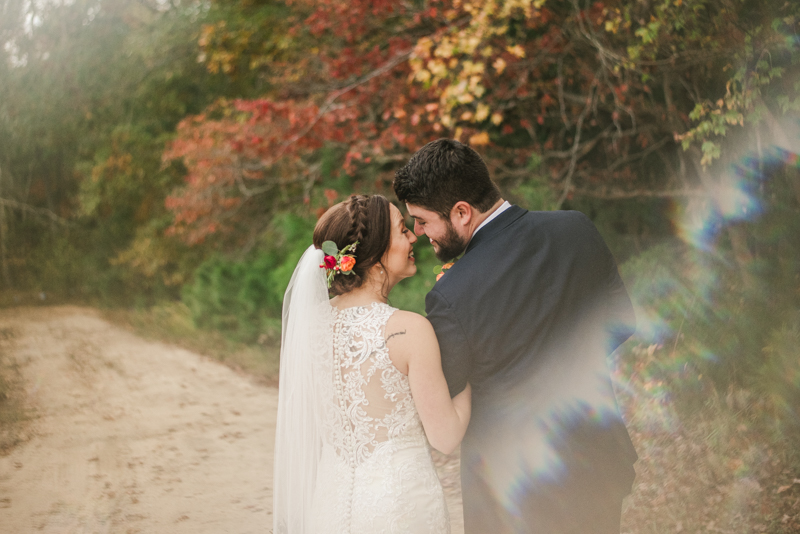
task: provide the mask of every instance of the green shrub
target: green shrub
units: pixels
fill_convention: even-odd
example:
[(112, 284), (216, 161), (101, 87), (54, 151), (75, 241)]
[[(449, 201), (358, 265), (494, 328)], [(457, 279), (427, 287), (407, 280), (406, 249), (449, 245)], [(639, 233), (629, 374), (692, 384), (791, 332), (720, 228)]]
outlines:
[(310, 243), (314, 222), (308, 219), (286, 214), (275, 222), (272, 229), (254, 252), (244, 259), (233, 259), (217, 256), (204, 261), (196, 270), (192, 281), (183, 287), (182, 299), (189, 309), (196, 326), (220, 330), (238, 341), (257, 342), (262, 336), (275, 340), (280, 338), (280, 325), (283, 296), (297, 262)]
[(754, 389), (760, 397), (767, 400), (768, 406), (774, 413), (776, 421), (783, 423), (793, 430), (800, 430), (800, 314), (796, 313), (791, 319), (779, 327), (770, 331), (763, 353), (763, 361), (754, 379)]
[[(764, 254), (747, 264), (745, 271), (722, 246), (706, 252), (675, 241), (649, 249), (621, 265), (621, 272), (637, 309), (638, 329), (631, 346), (655, 347), (645, 369), (638, 369), (650, 379), (660, 383), (676, 397), (688, 402), (707, 396), (709, 386), (723, 394), (731, 388), (751, 388), (756, 377), (763, 377), (764, 347), (778, 343), (773, 327), (784, 322), (788, 314), (798, 306), (798, 299), (788, 280), (775, 276), (776, 270), (785, 271), (779, 264), (797, 260), (786, 256), (774, 257)], [(630, 348), (620, 356), (626, 373), (632, 372), (640, 355)]]

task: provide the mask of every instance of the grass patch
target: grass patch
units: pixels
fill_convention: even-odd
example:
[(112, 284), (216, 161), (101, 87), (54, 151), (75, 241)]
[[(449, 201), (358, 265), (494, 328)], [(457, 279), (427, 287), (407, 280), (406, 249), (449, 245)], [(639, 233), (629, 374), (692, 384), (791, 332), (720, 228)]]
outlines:
[(280, 342), (266, 335), (261, 337), (258, 344), (247, 344), (233, 340), (217, 330), (198, 328), (191, 319), (190, 309), (181, 303), (165, 303), (146, 309), (123, 310), (125, 309), (103, 310), (103, 315), (107, 320), (124, 327), (145, 338), (169, 343), (218, 360), (238, 371), (242, 371), (269, 385), (278, 385)]

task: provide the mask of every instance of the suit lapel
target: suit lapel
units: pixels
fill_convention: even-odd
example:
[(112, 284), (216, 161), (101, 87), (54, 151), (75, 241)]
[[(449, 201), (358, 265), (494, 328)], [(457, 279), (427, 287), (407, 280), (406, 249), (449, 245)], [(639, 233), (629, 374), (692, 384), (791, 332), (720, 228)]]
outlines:
[(468, 253), (482, 242), (490, 240), (514, 222), (525, 214), (528, 211), (514, 204), (502, 213), (477, 232), (472, 238), (466, 249), (464, 254)]

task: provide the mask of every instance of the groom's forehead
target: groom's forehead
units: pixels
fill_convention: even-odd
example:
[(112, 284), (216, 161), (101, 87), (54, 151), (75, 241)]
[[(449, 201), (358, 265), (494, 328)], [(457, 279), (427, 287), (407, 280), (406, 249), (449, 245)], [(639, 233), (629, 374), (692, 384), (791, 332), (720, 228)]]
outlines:
[(430, 221), (440, 218), (439, 214), (435, 212), (422, 207), (417, 205), (406, 203), (406, 206), (410, 216), (415, 219)]

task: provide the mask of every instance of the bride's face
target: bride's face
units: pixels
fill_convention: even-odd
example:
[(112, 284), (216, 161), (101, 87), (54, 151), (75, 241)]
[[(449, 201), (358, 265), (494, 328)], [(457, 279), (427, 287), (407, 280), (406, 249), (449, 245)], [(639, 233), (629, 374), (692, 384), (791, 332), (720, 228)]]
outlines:
[(403, 279), (414, 275), (416, 271), (415, 259), (413, 253), (413, 245), (417, 240), (417, 236), (406, 227), (404, 218), (399, 209), (390, 203), (391, 216), (392, 224), (390, 246), (382, 258), (382, 262), (387, 271), (392, 286), (399, 281)]

